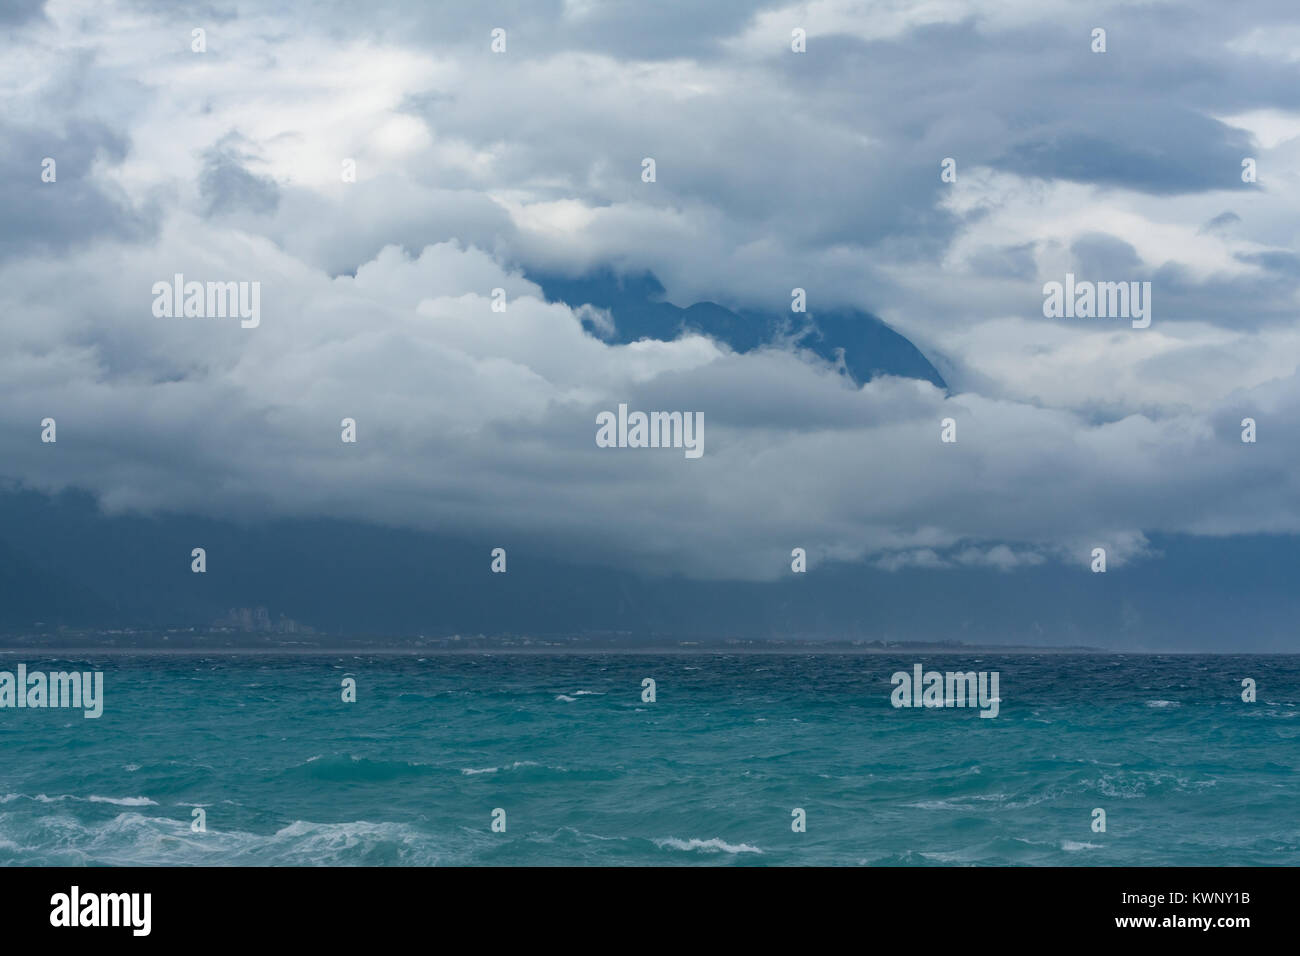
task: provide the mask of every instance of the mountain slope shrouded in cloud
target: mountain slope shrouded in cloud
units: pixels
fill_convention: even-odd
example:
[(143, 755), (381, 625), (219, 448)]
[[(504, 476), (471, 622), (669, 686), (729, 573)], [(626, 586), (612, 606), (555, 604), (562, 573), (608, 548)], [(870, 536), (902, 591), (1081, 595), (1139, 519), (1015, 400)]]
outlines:
[[(0, 628), (25, 633), (37, 622), (74, 627), (204, 627), (225, 618), (230, 609), (267, 607), (271, 623), (287, 617), (313, 628), (323, 637), (493, 635), (565, 636), (616, 632), (627, 640), (803, 639), (919, 641), (1107, 647), (1122, 650), (1283, 650), (1300, 602), (1286, 569), (1295, 562), (1291, 538), (1252, 536), (1218, 540), (1182, 537), (1156, 541), (1164, 556), (1103, 575), (1053, 563), (1006, 572), (991, 568), (907, 568), (891, 571), (860, 563), (824, 565), (770, 582), (694, 580), (678, 575), (649, 576), (583, 563), (579, 554), (538, 543), (465, 538), (325, 518), (241, 524), (193, 516), (105, 516), (88, 494), (69, 492), (52, 498), (29, 491), (0, 493)], [(508, 573), (490, 573), (490, 549), (508, 544)], [(190, 572), (190, 550), (197, 545), (207, 549), (207, 573)]]
[(884, 374), (927, 381), (945, 390), (947, 386), (940, 374), (915, 345), (872, 314), (850, 309), (824, 310), (810, 309), (808, 313), (764, 313), (752, 310), (734, 311), (712, 302), (699, 302), (684, 309), (664, 300), (665, 289), (652, 274), (621, 277), (605, 270), (577, 279), (543, 276), (535, 278), (549, 299), (577, 308), (586, 303), (610, 313), (615, 329), (606, 339), (619, 345), (643, 339), (671, 340), (684, 331), (697, 331), (741, 353), (784, 339), (835, 364), (843, 356), (844, 368), (858, 385)]

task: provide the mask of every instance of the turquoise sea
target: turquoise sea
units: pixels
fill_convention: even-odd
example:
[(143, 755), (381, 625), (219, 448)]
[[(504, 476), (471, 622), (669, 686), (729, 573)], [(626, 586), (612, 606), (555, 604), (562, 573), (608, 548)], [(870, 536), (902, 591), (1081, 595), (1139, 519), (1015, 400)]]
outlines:
[[(281, 865), (821, 865), (1295, 865), (1300, 864), (1300, 656), (759, 654), (373, 654), (357, 655), (93, 655), (76, 661), (0, 654), (0, 670), (101, 670), (104, 674), (104, 716), (87, 720), (76, 710), (0, 709), (0, 863), (18, 865), (224, 864)], [(928, 670), (1000, 672), (999, 716), (984, 720), (977, 709), (895, 709), (890, 675), (919, 663)], [(342, 701), (343, 678), (356, 679), (356, 703)], [(1242, 702), (1242, 679), (1256, 681), (1257, 701)], [(795, 808), (806, 811), (806, 833), (791, 829)], [(641, 700), (645, 677), (656, 682), (654, 703)], [(1093, 831), (1093, 809), (1106, 812), (1106, 832)], [(192, 830), (194, 808), (206, 813), (206, 832)], [(491, 829), (496, 809), (505, 810), (505, 833)]]

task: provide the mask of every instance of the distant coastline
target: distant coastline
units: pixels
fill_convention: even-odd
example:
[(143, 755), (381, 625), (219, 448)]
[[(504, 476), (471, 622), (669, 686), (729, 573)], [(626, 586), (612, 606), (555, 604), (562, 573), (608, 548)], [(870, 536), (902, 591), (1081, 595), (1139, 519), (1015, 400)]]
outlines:
[(805, 639), (745, 639), (731, 638), (684, 640), (653, 636), (615, 635), (578, 635), (560, 638), (523, 636), (452, 636), (444, 637), (376, 635), (315, 635), (288, 640), (283, 634), (236, 633), (84, 631), (0, 634), (0, 655), (137, 655), (190, 656), (219, 655), (301, 657), (363, 654), (395, 656), (456, 655), (706, 655), (886, 655), (991, 654), (1014, 655), (1089, 655), (1119, 653), (1180, 653), (1165, 651), (1121, 651), (1089, 645), (1041, 646), (1010, 644), (970, 644), (954, 641), (905, 641)]
[(1079, 645), (1043, 647), (1013, 644), (980, 644), (946, 641), (839, 640), (814, 638), (746, 639), (732, 637), (685, 639), (667, 636), (624, 633), (581, 634), (565, 636), (508, 635), (438, 636), (293, 634), (185, 628), (165, 630), (96, 630), (84, 629), (0, 634), (0, 654), (138, 654), (195, 655), (216, 654), (300, 656), (366, 653), (392, 655), (497, 654), (546, 655), (627, 654), (836, 654), (843, 655), (916, 654), (1111, 654), (1106, 648)]
[(496, 655), (547, 656), (654, 655), (838, 655), (843, 656), (1018, 655), (1285, 656), (1291, 652), (1218, 652), (1156, 648), (1113, 648), (1085, 645), (1057, 645), (1051, 646), (933, 641), (838, 640), (817, 638), (745, 639), (734, 637), (686, 640), (667, 636), (606, 633), (553, 636), (520, 635), (472, 636), (294, 634), (267, 632), (182, 628), (166, 630), (73, 630), (0, 633), (0, 657), (32, 655), (68, 657), (95, 655), (170, 656), (205, 656), (212, 655), (301, 657), (362, 655), (395, 656)]

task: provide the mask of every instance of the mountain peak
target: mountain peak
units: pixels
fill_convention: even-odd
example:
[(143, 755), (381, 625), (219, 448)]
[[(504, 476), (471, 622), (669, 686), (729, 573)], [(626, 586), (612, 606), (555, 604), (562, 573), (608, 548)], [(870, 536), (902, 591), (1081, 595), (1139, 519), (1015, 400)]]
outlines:
[(735, 311), (717, 303), (703, 300), (683, 309), (664, 300), (664, 287), (652, 273), (620, 275), (606, 268), (578, 279), (554, 276), (532, 277), (542, 287), (547, 299), (576, 307), (587, 304), (610, 312), (616, 330), (606, 339), (621, 344), (647, 339), (669, 341), (688, 331), (705, 335), (742, 354), (786, 337), (834, 365), (839, 363), (842, 352), (844, 372), (859, 385), (883, 374), (925, 380), (946, 391), (948, 387), (936, 368), (914, 344), (871, 313), (851, 308), (787, 314), (749, 310)]

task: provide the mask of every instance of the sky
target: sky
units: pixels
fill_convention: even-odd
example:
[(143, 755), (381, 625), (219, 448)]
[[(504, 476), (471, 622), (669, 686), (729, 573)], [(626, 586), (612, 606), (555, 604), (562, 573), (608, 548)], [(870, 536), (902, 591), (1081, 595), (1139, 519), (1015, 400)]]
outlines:
[[(1179, 536), (1218, 541), (1300, 533), (1300, 320), (1300, 19), (1292, 2), (1071, 3), (1057, 0), (735, 2), (323, 3), (51, 2), (8, 2), (0, 14), (0, 473), (15, 488), (90, 491), (106, 514), (184, 513), (245, 521), (329, 517), (507, 543), (513, 534), (594, 563), (703, 581), (775, 581), (791, 575), (791, 548), (806, 549), (810, 574), (834, 562), (891, 573), (912, 569), (1092, 572), (1094, 548), (1106, 548), (1108, 574), (1166, 559), (1152, 539)], [(670, 302), (789, 315), (793, 288), (805, 289), (808, 313), (849, 308), (877, 315), (924, 352), (949, 387), (889, 375), (856, 383), (793, 340), (742, 353), (703, 334), (619, 344), (600, 330), (618, 319), (578, 302), (548, 302), (539, 277), (583, 275), (654, 275)], [(703, 413), (705, 453), (597, 447), (596, 415), (618, 407)], [(155, 316), (153, 286), (179, 272), (188, 280), (259, 282), (260, 323)], [(1044, 316), (1044, 285), (1070, 275), (1095, 282), (1150, 282), (1151, 322)], [(343, 417), (357, 421), (357, 443), (339, 440)], [(44, 418), (57, 420), (57, 443), (40, 441)], [(955, 421), (956, 442), (941, 442), (942, 420)], [(1255, 420), (1256, 441), (1242, 442), (1243, 418)]]

